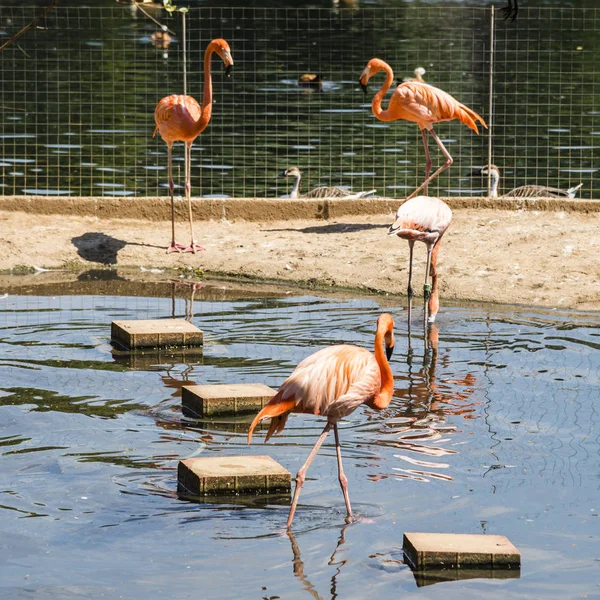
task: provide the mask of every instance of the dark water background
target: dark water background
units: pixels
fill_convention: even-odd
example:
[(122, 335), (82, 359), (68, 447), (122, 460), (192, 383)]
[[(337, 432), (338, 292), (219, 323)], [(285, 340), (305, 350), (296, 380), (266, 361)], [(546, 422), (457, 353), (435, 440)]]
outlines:
[[(135, 284), (125, 280), (94, 282), (92, 274), (69, 286), (24, 286), (0, 298), (0, 596), (8, 598), (393, 598), (593, 598), (599, 595), (598, 401), (600, 332), (596, 313), (488, 306), (444, 305), (427, 344), (421, 336), (420, 313), (415, 310), (410, 352), (403, 303), (398, 299), (325, 297), (207, 285), (196, 291), (163, 283)], [(341, 423), (341, 439), (351, 498), (360, 521), (346, 527), (332, 438), (327, 441), (308, 473), (291, 538), (283, 533), (288, 508), (278, 499), (252, 498), (197, 504), (176, 497), (177, 460), (190, 456), (269, 454), (293, 473), (301, 466), (324, 423), (316, 417), (293, 415), (283, 434), (264, 446), (262, 428), (249, 448), (246, 444), (247, 418), (198, 422), (181, 416), (180, 389), (184, 383), (263, 382), (276, 388), (302, 358), (325, 345), (346, 342), (372, 348), (375, 318), (384, 309), (396, 318), (395, 393), (389, 409), (378, 413), (362, 407)], [(420, 588), (402, 558), (403, 531), (505, 534), (523, 552), (520, 578), (463, 580)], [(110, 320), (171, 317), (189, 317), (206, 332), (205, 354), (180, 356), (165, 353), (127, 358), (112, 351), (109, 338)]]
[[(213, 61), (214, 103), (212, 123), (196, 142), (192, 155), (193, 193), (198, 196), (279, 196), (289, 192), (288, 183), (274, 180), (277, 173), (292, 165), (305, 171), (304, 190), (316, 184), (335, 184), (360, 189), (377, 189), (379, 195), (403, 198), (423, 176), (423, 151), (417, 126), (404, 122), (382, 123), (373, 118), (369, 103), (383, 76), (374, 79), (366, 98), (356, 82), (367, 61), (376, 55), (390, 62), (398, 78), (410, 76), (417, 65), (427, 68), (426, 80), (448, 91), (489, 120), (489, 89), (491, 4), (374, 2), (358, 4), (356, 9), (332, 10), (327, 2), (291, 6), (281, 3), (228, 5), (192, 2), (188, 16), (188, 93), (202, 99), (202, 55), (210, 38), (225, 37), (230, 43), (235, 62), (233, 78), (227, 79), (217, 58)], [(182, 27), (180, 16), (167, 17), (164, 11), (149, 9), (152, 16), (169, 26), (173, 39), (167, 50), (154, 47), (151, 37), (159, 26), (129, 5), (107, 0), (95, 3), (63, 2), (36, 28), (2, 53), (0, 68), (0, 194), (167, 195), (166, 145), (160, 139), (152, 139), (154, 106), (163, 95), (183, 92)], [(515, 23), (496, 19), (493, 90), (493, 160), (502, 170), (504, 191), (527, 182), (568, 187), (584, 182), (580, 197), (589, 198), (599, 193), (598, 164), (600, 144), (600, 10), (592, 3), (524, 3)], [(466, 177), (473, 167), (487, 162), (489, 138), (485, 131), (479, 137), (459, 123), (442, 123), (436, 128), (456, 162), (429, 192), (442, 195), (483, 194), (487, 182)], [(13, 1), (0, 5), (0, 41), (7, 39), (35, 15), (38, 10)], [(324, 81), (322, 92), (298, 88), (297, 78), (306, 73), (321, 73)], [(182, 150), (177, 149), (175, 167), (181, 187)], [(434, 164), (442, 164), (442, 157), (432, 141)]]

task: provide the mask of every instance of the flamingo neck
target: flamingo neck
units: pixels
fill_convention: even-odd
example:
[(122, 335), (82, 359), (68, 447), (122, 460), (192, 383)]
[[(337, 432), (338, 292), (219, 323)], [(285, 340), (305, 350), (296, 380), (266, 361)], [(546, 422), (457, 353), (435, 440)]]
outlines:
[(497, 198), (498, 196), (499, 173), (494, 170), (490, 170), (490, 198)]
[(393, 375), (387, 358), (384, 349), (384, 343), (385, 331), (379, 328), (376, 333), (374, 349), (375, 357), (380, 369), (381, 379), (381, 386), (380, 391), (369, 405), (373, 408), (380, 410), (385, 409), (389, 404), (393, 395), (394, 383)]
[(386, 74), (386, 78), (380, 89), (373, 98), (372, 103), (372, 112), (376, 118), (383, 121), (390, 120), (389, 110), (383, 110), (381, 106), (382, 101), (393, 83), (393, 79), (394, 77), (393, 72), (390, 66), (384, 63), (383, 69)]
[(301, 180), (301, 176), (299, 173), (298, 175), (294, 175), (295, 179), (295, 181), (292, 189), (290, 193), (290, 199), (296, 199), (299, 197), (299, 193)]
[(214, 47), (211, 43), (206, 49), (204, 57), (204, 81), (201, 114), (194, 128), (196, 134), (201, 133), (207, 126), (210, 121), (212, 113), (212, 88), (211, 65), (211, 61), (212, 55), (215, 51), (215, 46)]

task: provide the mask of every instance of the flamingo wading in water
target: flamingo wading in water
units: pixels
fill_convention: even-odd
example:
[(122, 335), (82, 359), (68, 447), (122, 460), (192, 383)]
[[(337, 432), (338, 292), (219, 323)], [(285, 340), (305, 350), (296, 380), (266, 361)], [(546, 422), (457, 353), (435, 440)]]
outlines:
[[(381, 102), (393, 83), (394, 77), (391, 67), (382, 59), (372, 58), (361, 74), (359, 82), (365, 94), (367, 93), (367, 83), (372, 76), (381, 71), (385, 71), (386, 77), (385, 82), (372, 100), (372, 111), (375, 117), (382, 121), (391, 121), (401, 119), (416, 122), (421, 131), (426, 157), (426, 179), (407, 199), (414, 198), (422, 189), (426, 195), (429, 183), (452, 164), (453, 160), (432, 126), (436, 123), (457, 119), (474, 131), (479, 133), (476, 123), (477, 119), (486, 129), (487, 126), (483, 119), (474, 111), (460, 103), (449, 94), (427, 83), (415, 81), (405, 82), (397, 86), (393, 93), (386, 110), (382, 109)], [(427, 132), (433, 137), (446, 159), (446, 163), (430, 175), (432, 164), (428, 147)]]
[[(154, 137), (157, 131), (168, 146), (168, 165), (169, 187), (171, 199), (172, 239), (167, 252), (194, 252), (205, 249), (194, 241), (191, 196), (191, 148), (195, 139), (207, 126), (210, 121), (212, 110), (212, 82), (210, 65), (212, 54), (216, 52), (226, 65), (225, 73), (229, 76), (233, 61), (228, 43), (222, 39), (216, 39), (211, 41), (206, 49), (204, 57), (204, 84), (202, 106), (192, 97), (188, 95), (172, 95), (162, 98), (156, 106), (154, 116), (156, 124)], [(174, 187), (172, 167), (172, 148), (175, 141), (183, 141), (186, 146), (185, 173), (185, 192), (188, 203), (191, 238), (191, 245), (185, 246), (175, 242)]]
[[(398, 208), (395, 221), (389, 228), (388, 234), (397, 236), (407, 240), (409, 244), (409, 271), (408, 282), (409, 316), (410, 321), (410, 304), (414, 293), (411, 285), (412, 275), (413, 251), (415, 241), (425, 242), (427, 248), (427, 259), (424, 290), (424, 299), (426, 303), (426, 321), (434, 323), (439, 308), (438, 287), (437, 259), (441, 238), (450, 224), (452, 217), (452, 212), (448, 205), (440, 199), (424, 196), (419, 196), (406, 201)], [(431, 273), (432, 285), (428, 283), (430, 273)]]
[(270, 426), (265, 440), (282, 431), (291, 412), (314, 414), (326, 417), (327, 423), (304, 464), (297, 473), (295, 491), (286, 526), (291, 527), (306, 472), (329, 432), (333, 427), (338, 464), (338, 476), (346, 504), (348, 519), (352, 517), (346, 477), (343, 470), (337, 422), (351, 413), (362, 404), (378, 410), (386, 408), (391, 401), (394, 385), (393, 375), (388, 361), (392, 354), (394, 344), (393, 319), (390, 314), (384, 313), (378, 317), (374, 347), (374, 355), (367, 350), (353, 345), (334, 345), (316, 352), (303, 360), (281, 386), (276, 394), (254, 419), (248, 432), (248, 443), (251, 442), (253, 430), (262, 419), (271, 418)]

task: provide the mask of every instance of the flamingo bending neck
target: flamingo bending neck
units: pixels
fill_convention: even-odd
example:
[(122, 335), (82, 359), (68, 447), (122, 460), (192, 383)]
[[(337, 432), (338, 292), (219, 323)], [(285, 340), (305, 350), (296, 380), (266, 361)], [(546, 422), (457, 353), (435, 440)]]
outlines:
[(394, 385), (394, 378), (384, 348), (385, 337), (389, 334), (387, 323), (383, 322), (378, 323), (375, 339), (374, 346), (375, 358), (379, 366), (381, 375), (381, 387), (379, 392), (368, 405), (372, 408), (379, 410), (385, 409), (389, 404), (393, 395)]
[(388, 110), (382, 110), (381, 103), (383, 99), (392, 85), (394, 80), (394, 75), (392, 69), (385, 61), (379, 59), (375, 59), (371, 62), (374, 64), (373, 74), (382, 70), (386, 73), (386, 78), (380, 89), (373, 98), (372, 103), (372, 111), (375, 117), (382, 121), (393, 120), (398, 117), (390, 115), (388, 106)]

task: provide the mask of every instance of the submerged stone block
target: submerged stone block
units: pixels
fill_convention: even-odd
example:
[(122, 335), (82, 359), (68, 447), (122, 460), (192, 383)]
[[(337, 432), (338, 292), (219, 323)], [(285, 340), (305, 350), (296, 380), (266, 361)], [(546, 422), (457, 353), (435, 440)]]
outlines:
[(185, 416), (196, 417), (208, 417), (216, 415), (233, 414), (255, 413), (265, 406), (277, 392), (271, 388), (261, 383), (250, 383), (248, 384), (226, 384), (183, 386), (182, 391), (182, 409)]
[(245, 494), (289, 492), (291, 488), (291, 474), (272, 458), (268, 456), (219, 456), (215, 457), (192, 458), (180, 460), (178, 467), (178, 493), (194, 496), (217, 496), (227, 494)]
[(403, 547), (404, 553), (414, 568), (420, 570), (431, 568), (466, 568), (497, 569), (520, 568), (520, 553), (515, 547), (505, 536), (497, 535), (469, 534), (413, 533), (404, 533)]
[(175, 346), (203, 346), (203, 332), (194, 325), (183, 319), (157, 319), (155, 320), (125, 320), (113, 321), (111, 325), (111, 340), (116, 343), (129, 349), (170, 347)]

